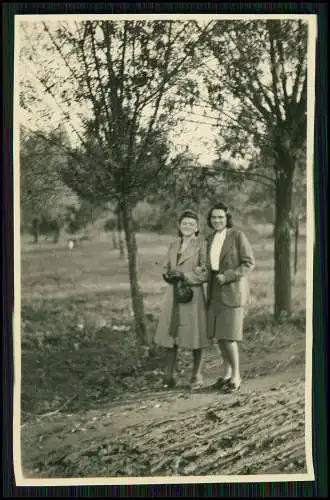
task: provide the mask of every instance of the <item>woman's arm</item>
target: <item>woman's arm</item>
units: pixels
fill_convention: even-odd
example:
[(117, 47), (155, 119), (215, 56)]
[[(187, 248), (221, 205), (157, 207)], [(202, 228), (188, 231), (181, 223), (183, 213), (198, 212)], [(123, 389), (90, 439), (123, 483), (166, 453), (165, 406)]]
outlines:
[(250, 243), (244, 233), (240, 231), (237, 236), (237, 247), (239, 255), (240, 265), (233, 269), (229, 269), (223, 272), (225, 279), (225, 283), (236, 281), (247, 275), (254, 269), (255, 265), (255, 261), (253, 251)]
[(207, 243), (206, 241), (201, 244), (200, 251), (199, 265), (191, 272), (184, 272), (184, 276), (188, 283), (192, 285), (199, 285), (204, 283), (208, 281), (209, 275), (207, 265)]

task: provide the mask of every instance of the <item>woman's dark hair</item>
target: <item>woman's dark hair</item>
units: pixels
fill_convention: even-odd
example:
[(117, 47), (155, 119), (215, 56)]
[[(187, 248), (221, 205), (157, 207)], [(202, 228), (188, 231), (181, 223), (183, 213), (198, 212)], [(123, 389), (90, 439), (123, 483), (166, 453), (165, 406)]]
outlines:
[(207, 222), (208, 226), (212, 229), (214, 229), (212, 225), (211, 219), (213, 211), (216, 210), (223, 210), (226, 214), (226, 227), (228, 228), (232, 228), (233, 226), (232, 217), (229, 211), (228, 210), (227, 206), (220, 202), (212, 207), (209, 211), (209, 212), (207, 216)]
[[(179, 225), (183, 219), (184, 218), (190, 218), (196, 220), (199, 226), (199, 219), (198, 215), (195, 211), (188, 209), (183, 212), (182, 213), (179, 218)], [(198, 236), (200, 232), (198, 228), (197, 230), (194, 234), (196, 235), (194, 236)], [(179, 237), (181, 237), (183, 236), (179, 228), (178, 233)]]

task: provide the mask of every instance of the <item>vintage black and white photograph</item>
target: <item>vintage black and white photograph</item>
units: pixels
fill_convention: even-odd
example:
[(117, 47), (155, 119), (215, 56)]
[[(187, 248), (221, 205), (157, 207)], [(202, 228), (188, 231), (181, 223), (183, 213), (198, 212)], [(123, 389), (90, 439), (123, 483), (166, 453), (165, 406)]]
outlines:
[(84, 484), (156, 483), (313, 480), (312, 435), (313, 182), (313, 153), (316, 21), (315, 15), (15, 15), (14, 185), (15, 189), (15, 314), (14, 464), (17, 485)]

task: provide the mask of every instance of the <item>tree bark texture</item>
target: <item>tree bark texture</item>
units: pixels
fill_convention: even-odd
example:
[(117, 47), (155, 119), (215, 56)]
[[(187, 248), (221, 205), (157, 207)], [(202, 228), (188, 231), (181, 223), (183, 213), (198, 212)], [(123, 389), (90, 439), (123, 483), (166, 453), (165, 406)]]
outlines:
[(124, 243), (122, 235), (122, 215), (119, 209), (117, 212), (117, 231), (119, 248), (120, 258), (123, 259), (125, 255), (124, 247)]
[(127, 203), (123, 203), (122, 210), (123, 223), (128, 257), (129, 276), (131, 292), (131, 297), (135, 324), (135, 328), (138, 341), (143, 345), (149, 345), (148, 335), (146, 326), (143, 296), (138, 282), (137, 263), (137, 249), (136, 238), (132, 222), (132, 211)]
[(274, 250), (275, 276), (274, 287), (275, 296), (274, 309), (275, 318), (279, 318), (283, 313), (291, 313), (292, 307), (292, 291), (291, 287), (292, 281), (291, 254), (291, 223), (293, 180), (294, 165), (289, 153), (282, 152), (277, 156), (276, 175), (275, 206), (276, 204), (275, 227)]

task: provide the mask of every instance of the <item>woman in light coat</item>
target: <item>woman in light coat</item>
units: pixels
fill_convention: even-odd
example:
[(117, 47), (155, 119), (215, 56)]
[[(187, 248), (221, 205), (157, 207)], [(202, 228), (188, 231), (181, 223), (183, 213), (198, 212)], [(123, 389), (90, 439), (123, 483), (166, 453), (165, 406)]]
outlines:
[(168, 278), (184, 278), (191, 286), (193, 290), (193, 297), (190, 303), (176, 303), (173, 285), (169, 284), (166, 291), (155, 337), (155, 343), (167, 349), (167, 373), (164, 379), (164, 386), (170, 388), (175, 386), (176, 382), (173, 374), (176, 363), (178, 347), (192, 350), (193, 356), (193, 366), (191, 380), (192, 387), (198, 387), (203, 383), (201, 371), (202, 365), (202, 349), (210, 345), (207, 335), (206, 301), (202, 284), (207, 280), (206, 255), (206, 245), (202, 243), (199, 237), (199, 217), (193, 210), (185, 210), (179, 218), (179, 237), (169, 245), (164, 271), (164, 279), (169, 283)]
[(231, 217), (225, 204), (219, 203), (210, 210), (207, 218), (209, 227), (213, 229), (213, 234), (207, 239), (207, 264), (209, 272), (208, 289), (208, 334), (209, 338), (218, 342), (224, 360), (224, 375), (216, 382), (215, 387), (225, 389), (227, 393), (239, 390), (241, 381), (238, 344), (243, 338), (243, 330), (244, 310), (249, 298), (248, 276), (255, 266), (255, 261), (251, 245), (243, 232), (232, 227)]

